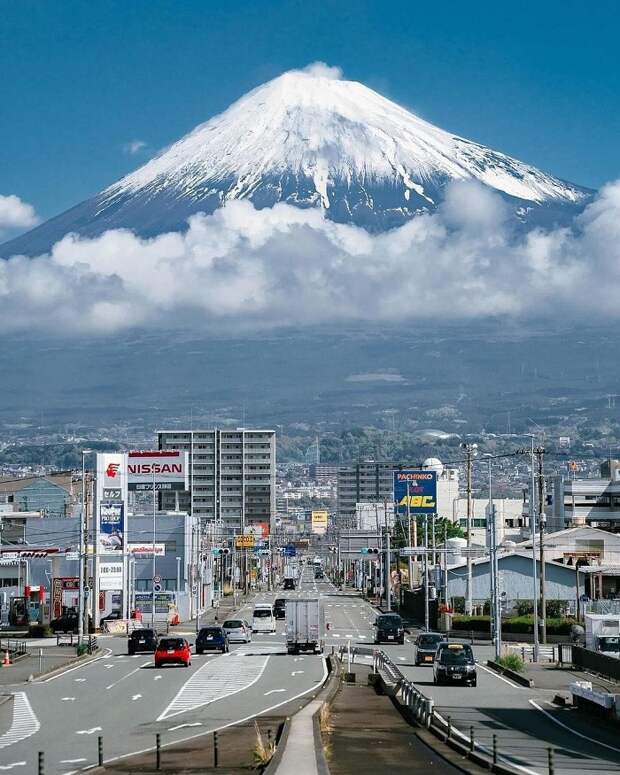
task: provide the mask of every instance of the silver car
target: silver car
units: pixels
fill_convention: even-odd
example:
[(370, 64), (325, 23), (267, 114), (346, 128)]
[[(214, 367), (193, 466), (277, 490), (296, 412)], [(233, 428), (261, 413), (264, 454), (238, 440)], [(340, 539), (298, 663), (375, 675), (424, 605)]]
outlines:
[(252, 639), (252, 628), (245, 620), (239, 619), (228, 619), (223, 624), (223, 629), (227, 636), (229, 641), (249, 643)]

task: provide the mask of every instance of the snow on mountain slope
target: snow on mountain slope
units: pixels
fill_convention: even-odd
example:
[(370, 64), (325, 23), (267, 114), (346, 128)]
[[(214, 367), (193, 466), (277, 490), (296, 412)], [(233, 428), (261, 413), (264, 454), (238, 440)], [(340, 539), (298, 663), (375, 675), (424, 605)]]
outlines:
[(204, 194), (205, 181), (222, 182), (234, 177), (237, 183), (227, 191), (227, 199), (250, 196), (265, 179), (292, 173), (313, 181), (317, 200), (327, 209), (330, 205), (328, 186), (333, 182), (383, 181), (402, 185), (404, 205), (413, 191), (432, 205), (433, 199), (425, 193), (425, 186), (435, 186), (447, 179), (475, 179), (510, 196), (537, 203), (553, 198), (575, 204), (584, 197), (580, 190), (517, 160), (446, 132), (419, 118), (360, 83), (319, 76), (301, 71), (287, 73), (247, 94), (220, 115), (203, 124), (148, 163), (106, 190), (104, 202), (118, 196), (147, 190), (153, 193), (172, 188), (181, 196), (199, 197)]
[(592, 192), (563, 181), (515, 159), (435, 127), (360, 83), (328, 77), (326, 66), (288, 72), (248, 93), (219, 115), (201, 125), (141, 167), (92, 198), (0, 247), (0, 256), (22, 253), (30, 255), (46, 251), (69, 231), (92, 237), (114, 228), (128, 228), (144, 236), (186, 228), (188, 217), (197, 212), (212, 212), (229, 200), (247, 198), (260, 209), (283, 201), (300, 207), (321, 207), (328, 218), (378, 231), (398, 226), (421, 212), (432, 211), (443, 200), (446, 186), (454, 180), (476, 180), (494, 190), (510, 203), (517, 218), (530, 224), (566, 222), (590, 200)]

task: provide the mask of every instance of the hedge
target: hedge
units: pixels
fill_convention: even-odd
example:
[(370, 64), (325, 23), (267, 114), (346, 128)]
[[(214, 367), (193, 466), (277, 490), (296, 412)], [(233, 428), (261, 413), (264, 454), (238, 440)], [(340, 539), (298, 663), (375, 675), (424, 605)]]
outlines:
[[(453, 618), (452, 629), (457, 630), (483, 632), (490, 632), (491, 623), (489, 616), (473, 616), (455, 615)], [(508, 633), (533, 634), (533, 616), (519, 616), (506, 619), (502, 621), (502, 631)], [(546, 618), (546, 629), (548, 635), (570, 635), (571, 627), (577, 622), (573, 619), (562, 617)]]

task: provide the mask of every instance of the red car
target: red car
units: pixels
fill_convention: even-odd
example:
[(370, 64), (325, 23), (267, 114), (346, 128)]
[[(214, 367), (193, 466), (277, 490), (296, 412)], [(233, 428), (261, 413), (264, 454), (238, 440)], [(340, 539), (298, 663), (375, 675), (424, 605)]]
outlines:
[(164, 637), (159, 640), (154, 656), (155, 667), (157, 668), (167, 664), (181, 664), (188, 668), (191, 664), (191, 650), (188, 641), (182, 638), (176, 637)]

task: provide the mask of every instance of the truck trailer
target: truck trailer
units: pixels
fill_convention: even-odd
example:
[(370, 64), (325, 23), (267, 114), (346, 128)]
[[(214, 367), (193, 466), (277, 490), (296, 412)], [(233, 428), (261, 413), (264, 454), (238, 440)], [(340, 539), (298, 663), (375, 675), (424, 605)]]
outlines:
[(321, 653), (323, 649), (323, 643), (322, 639), (323, 625), (322, 607), (318, 598), (307, 598), (305, 599), (286, 599), (286, 637), (288, 654), (297, 654), (301, 651), (311, 651), (315, 653)]

